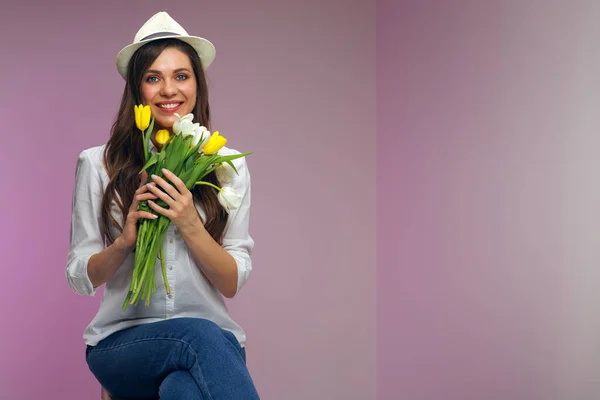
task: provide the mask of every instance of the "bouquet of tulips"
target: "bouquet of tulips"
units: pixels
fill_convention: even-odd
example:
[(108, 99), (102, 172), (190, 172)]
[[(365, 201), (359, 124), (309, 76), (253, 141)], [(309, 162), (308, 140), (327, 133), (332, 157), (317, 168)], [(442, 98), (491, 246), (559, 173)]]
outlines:
[[(242, 199), (232, 187), (221, 187), (201, 180), (214, 170), (221, 183), (229, 183), (232, 174), (237, 171), (232, 161), (252, 153), (246, 153), (223, 156), (217, 153), (226, 143), (227, 139), (219, 135), (218, 130), (211, 134), (205, 127), (193, 122), (193, 114), (188, 114), (183, 117), (176, 114), (177, 118), (172, 128), (173, 134), (164, 128), (156, 132), (155, 140), (162, 148), (154, 154), (149, 149), (150, 136), (153, 130), (154, 122), (149, 106), (138, 105), (134, 107), (136, 127), (141, 131), (144, 146), (145, 164), (140, 173), (148, 171), (148, 183), (152, 174), (163, 177), (161, 169), (165, 168), (178, 176), (189, 190), (200, 184), (208, 185), (219, 191), (218, 198), (222, 206), (228, 210), (238, 208)], [(141, 297), (149, 305), (152, 293), (156, 291), (156, 259), (160, 259), (162, 276), (167, 294), (171, 294), (166, 274), (163, 247), (163, 241), (170, 222), (169, 218), (159, 214), (157, 219), (139, 219), (138, 231), (135, 252), (135, 260), (129, 292), (123, 304), (124, 311), (129, 304), (136, 305)], [(138, 209), (152, 212), (146, 200), (139, 204)], [(157, 199), (155, 203), (164, 208), (169, 208), (164, 201)]]

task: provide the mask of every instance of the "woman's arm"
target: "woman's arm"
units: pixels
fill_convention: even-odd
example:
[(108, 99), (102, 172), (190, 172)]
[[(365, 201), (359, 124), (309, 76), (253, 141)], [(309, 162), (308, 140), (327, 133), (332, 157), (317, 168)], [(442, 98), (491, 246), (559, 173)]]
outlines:
[(226, 298), (233, 298), (237, 291), (238, 273), (235, 259), (216, 242), (204, 227), (199, 217), (198, 221), (185, 227), (180, 228), (179, 230), (191, 253), (196, 262), (208, 279)]
[(90, 257), (87, 264), (87, 271), (88, 277), (94, 289), (100, 286), (109, 280), (110, 280), (130, 253), (131, 249), (125, 247), (122, 242), (122, 238), (120, 237), (115, 240), (115, 242), (100, 252), (92, 255)]
[(207, 278), (224, 296), (230, 298), (235, 296), (248, 278), (251, 270), (250, 254), (254, 243), (248, 231), (250, 208), (250, 178), (245, 159), (245, 158), (235, 160), (239, 176), (235, 176), (231, 186), (242, 195), (242, 201), (240, 207), (229, 212), (228, 221), (224, 231), (223, 246), (219, 245), (205, 229), (193, 203), (193, 196), (178, 177), (168, 171), (163, 171), (166, 178), (173, 183), (174, 187), (165, 180), (159, 177), (153, 177), (156, 184), (163, 188), (165, 193), (155, 187), (150, 190), (169, 205), (169, 209), (164, 209), (149, 201), (150, 207), (157, 213), (165, 215), (176, 225), (196, 263)]
[(145, 171), (141, 177), (141, 181), (140, 185), (134, 194), (134, 197), (128, 212), (122, 234), (109, 246), (101, 252), (93, 255), (89, 260), (87, 268), (89, 278), (95, 288), (110, 280), (136, 245), (137, 235), (137, 226), (139, 218), (154, 219), (158, 218), (154, 214), (137, 209), (140, 202), (144, 200), (156, 199), (155, 195), (149, 192), (145, 183), (147, 179), (147, 174)]
[[(90, 150), (80, 153), (77, 164), (75, 183), (72, 202), (71, 237), (66, 270), (66, 274), (69, 285), (75, 292), (82, 295), (93, 296), (98, 287), (110, 280), (134, 247), (137, 235), (137, 219), (142, 218), (155, 218), (151, 213), (137, 211), (137, 205), (141, 200), (156, 198), (153, 194), (149, 193), (145, 185), (141, 185), (136, 192), (134, 200), (128, 214), (122, 235), (117, 238), (114, 243), (105, 248), (100, 225), (101, 205), (103, 193), (103, 188), (99, 173), (89, 155)], [(142, 177), (142, 183), (148, 178), (145, 172)], [(98, 148), (90, 151), (100, 151)]]

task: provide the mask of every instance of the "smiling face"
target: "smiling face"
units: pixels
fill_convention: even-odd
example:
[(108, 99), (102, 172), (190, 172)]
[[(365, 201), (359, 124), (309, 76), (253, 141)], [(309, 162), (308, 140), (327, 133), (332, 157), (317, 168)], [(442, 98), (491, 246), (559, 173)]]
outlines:
[(170, 129), (176, 119), (175, 113), (183, 116), (194, 111), (196, 104), (197, 84), (190, 59), (184, 52), (172, 47), (163, 50), (144, 74), (142, 80), (140, 88), (143, 104), (148, 104), (155, 119), (155, 129), (166, 128)]

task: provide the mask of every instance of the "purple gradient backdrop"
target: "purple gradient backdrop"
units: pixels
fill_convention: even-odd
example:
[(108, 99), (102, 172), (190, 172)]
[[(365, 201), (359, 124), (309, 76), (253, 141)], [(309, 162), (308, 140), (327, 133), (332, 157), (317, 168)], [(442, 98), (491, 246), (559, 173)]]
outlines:
[(586, 400), (599, 398), (600, 320), (598, 313), (600, 246), (600, 191), (596, 172), (600, 169), (600, 120), (598, 110), (600, 102), (600, 3), (584, 1), (389, 1), (377, 3), (377, 100), (378, 122), (377, 205), (378, 209), (377, 336), (377, 399), (437, 400), (472, 399), (501, 400)]
[(104, 143), (124, 85), (113, 64), (118, 49), (130, 42), (139, 26), (154, 13), (165, 9), (193, 34), (205, 35), (217, 46), (217, 57), (209, 72), (214, 126), (230, 139), (231, 147), (255, 152), (248, 160), (253, 176), (253, 213), (251, 227), (256, 243), (253, 275), (239, 297), (228, 303), (232, 313), (247, 331), (250, 369), (263, 399), (370, 399), (375, 393), (375, 31), (375, 3), (370, 1), (316, 0), (298, 2), (270, 0), (236, 1), (186, 1), (161, 1), (47, 2), (15, 1), (0, 11), (0, 37), (5, 37), (0, 78), (0, 117), (5, 123), (0, 162), (6, 178), (2, 191), (4, 267), (1, 281), (0, 389), (2, 398), (19, 399), (57, 398), (78, 400), (96, 398), (100, 389), (85, 364), (82, 332), (96, 310), (100, 298), (78, 297), (68, 289), (63, 273), (68, 245), (71, 195), (77, 155), (82, 149)]

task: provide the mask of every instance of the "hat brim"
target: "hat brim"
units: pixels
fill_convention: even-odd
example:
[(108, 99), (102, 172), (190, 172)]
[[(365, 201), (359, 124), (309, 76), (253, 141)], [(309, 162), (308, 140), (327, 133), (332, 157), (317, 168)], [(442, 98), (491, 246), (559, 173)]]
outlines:
[(146, 44), (156, 40), (171, 38), (177, 39), (185, 42), (191, 45), (198, 55), (202, 63), (203, 68), (206, 70), (215, 58), (216, 52), (215, 46), (209, 40), (195, 36), (190, 36), (170, 35), (168, 36), (163, 36), (131, 44), (123, 48), (118, 54), (116, 60), (117, 69), (120, 75), (125, 79), (126, 79), (128, 65), (131, 58), (138, 49)]

